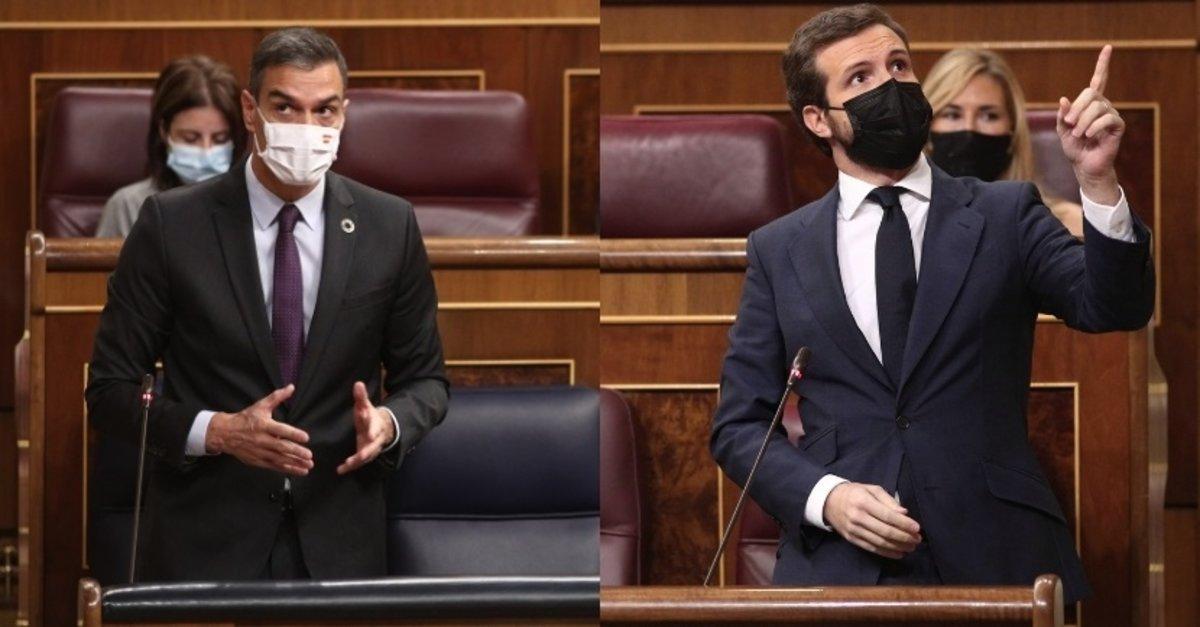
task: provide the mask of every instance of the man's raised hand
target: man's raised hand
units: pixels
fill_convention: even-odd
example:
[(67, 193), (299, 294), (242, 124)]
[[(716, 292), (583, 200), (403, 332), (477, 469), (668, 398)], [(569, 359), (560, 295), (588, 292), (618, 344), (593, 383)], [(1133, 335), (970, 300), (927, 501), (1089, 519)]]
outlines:
[(304, 446), (309, 440), (307, 433), (297, 428), (275, 420), (272, 415), (275, 409), (293, 395), (296, 386), (291, 384), (277, 390), (237, 413), (215, 413), (209, 423), (205, 441), (207, 452), (211, 454), (230, 454), (245, 464), (300, 476), (306, 475), (313, 466), (312, 452)]

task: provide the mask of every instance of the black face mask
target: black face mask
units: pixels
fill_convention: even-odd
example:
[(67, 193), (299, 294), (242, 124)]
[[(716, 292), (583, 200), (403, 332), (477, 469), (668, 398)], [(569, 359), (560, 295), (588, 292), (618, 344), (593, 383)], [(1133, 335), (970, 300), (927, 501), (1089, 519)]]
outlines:
[(844, 110), (848, 115), (854, 134), (853, 142), (847, 148), (847, 154), (858, 163), (872, 167), (897, 170), (907, 168), (913, 164), (927, 141), (932, 117), (932, 110), (918, 82), (902, 82), (892, 79), (843, 103), (843, 107), (827, 107), (836, 110)]
[(968, 130), (952, 132), (931, 134), (932, 150), (932, 158), (935, 164), (952, 176), (973, 176), (988, 182), (996, 180), (1010, 165), (1012, 158), (1010, 151), (1012, 135), (989, 135)]

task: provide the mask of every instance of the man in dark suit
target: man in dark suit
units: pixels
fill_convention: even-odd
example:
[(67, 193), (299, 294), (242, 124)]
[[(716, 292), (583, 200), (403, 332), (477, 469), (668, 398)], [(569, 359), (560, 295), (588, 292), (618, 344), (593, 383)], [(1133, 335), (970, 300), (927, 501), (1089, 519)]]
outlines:
[(1131, 213), (1112, 167), (1125, 124), (1103, 94), (1111, 48), (1102, 50), (1091, 85), (1073, 102), (1060, 99), (1058, 132), (1081, 186), (1086, 235), (1080, 243), (1049, 213), (1032, 184), (949, 177), (921, 156), (932, 116), (912, 69), (905, 32), (878, 7), (861, 5), (822, 12), (798, 30), (783, 60), (790, 104), (798, 119), (839, 168), (839, 182), (826, 196), (750, 234), (744, 292), (723, 367), (720, 404), (713, 422), (711, 452), (729, 476), (743, 484), (784, 387), (790, 358), (804, 345), (814, 354), (798, 390), (805, 436), (796, 448), (780, 433), (773, 434), (750, 495), (783, 526), (774, 580), (778, 584), (1029, 584), (1042, 572), (1061, 575), (1068, 603), (1088, 594), (1088, 586), (1064, 516), (1028, 442), (1025, 419), (1035, 321), (1039, 311), (1056, 315), (1072, 328), (1090, 332), (1138, 329), (1153, 315), (1154, 276), (1148, 229)]
[[(251, 157), (221, 177), (149, 198), (122, 249), (95, 340), (87, 398), (91, 418), (101, 430), (134, 441), (138, 433), (138, 381), (161, 360), (164, 371), (163, 393), (152, 402), (149, 421), (149, 482), (139, 580), (368, 577), (385, 575), (385, 478), (446, 412), (448, 389), (436, 319), (437, 299), (422, 239), (410, 203), (327, 171), (335, 156), (345, 111), (346, 64), (334, 41), (310, 29), (287, 29), (267, 35), (254, 54), (249, 90), (242, 93), (244, 121), (254, 140)], [(381, 362), (386, 370), (386, 399), (377, 407)]]

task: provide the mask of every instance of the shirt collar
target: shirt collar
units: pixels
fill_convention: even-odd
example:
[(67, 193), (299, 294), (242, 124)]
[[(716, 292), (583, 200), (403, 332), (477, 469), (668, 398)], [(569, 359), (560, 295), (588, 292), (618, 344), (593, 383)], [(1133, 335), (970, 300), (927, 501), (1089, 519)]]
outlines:
[[(840, 198), (839, 211), (843, 220), (850, 220), (865, 201), (868, 194), (878, 186), (839, 171), (838, 178), (838, 186)], [(915, 194), (923, 200), (927, 201), (931, 198), (932, 178), (932, 171), (926, 157), (923, 153), (917, 160), (913, 167), (895, 186), (902, 187)]]
[[(273, 224), (280, 210), (287, 203), (266, 188), (257, 178), (251, 166), (252, 156), (246, 160), (245, 170), (247, 190), (254, 223), (258, 230), (265, 230)], [(322, 211), (326, 177), (322, 177), (316, 186), (307, 194), (294, 202), (304, 220), (300, 222), (308, 228), (313, 228)]]

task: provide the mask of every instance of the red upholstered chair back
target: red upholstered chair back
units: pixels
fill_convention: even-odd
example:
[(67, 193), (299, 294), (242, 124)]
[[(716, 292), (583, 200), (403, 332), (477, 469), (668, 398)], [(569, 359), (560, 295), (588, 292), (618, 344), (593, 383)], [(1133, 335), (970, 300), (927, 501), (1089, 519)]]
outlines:
[(791, 210), (789, 182), (781, 125), (770, 117), (755, 115), (690, 115), (686, 116), (604, 116), (601, 121), (601, 189), (600, 194), (601, 236), (612, 238), (741, 237)]
[[(737, 557), (733, 585), (770, 586), (777, 557), (776, 553), (781, 533), (779, 525), (752, 499), (748, 498), (743, 510), (740, 527), (734, 540)], [(796, 403), (790, 401), (786, 406), (782, 421), (790, 442), (795, 446), (804, 433)]]
[(1060, 199), (1080, 202), (1079, 187), (1071, 165), (1062, 150), (1061, 143), (1056, 130), (1056, 110), (1036, 110), (1027, 112), (1026, 117), (1030, 130), (1035, 172), (1038, 177), (1037, 181), (1044, 195), (1050, 195)]
[(149, 123), (152, 91), (148, 89), (123, 88), (68, 87), (57, 93), (46, 125), (44, 149), (39, 167), (40, 182), (38, 190), (38, 227), (49, 237), (89, 237), (94, 235), (105, 202), (117, 189), (146, 177), (146, 139)]
[(334, 170), (366, 185), (406, 198), (414, 204), (422, 233), (427, 236), (489, 236), (538, 234), (540, 227), (540, 185), (527, 105), (519, 94), (497, 91), (409, 91), (373, 88), (348, 90), (347, 120)]
[(600, 479), (601, 483), (600, 545), (601, 585), (636, 585), (640, 583), (640, 559), (641, 515), (633, 424), (627, 404), (619, 394), (611, 390), (601, 389), (600, 396), (601, 431)]

